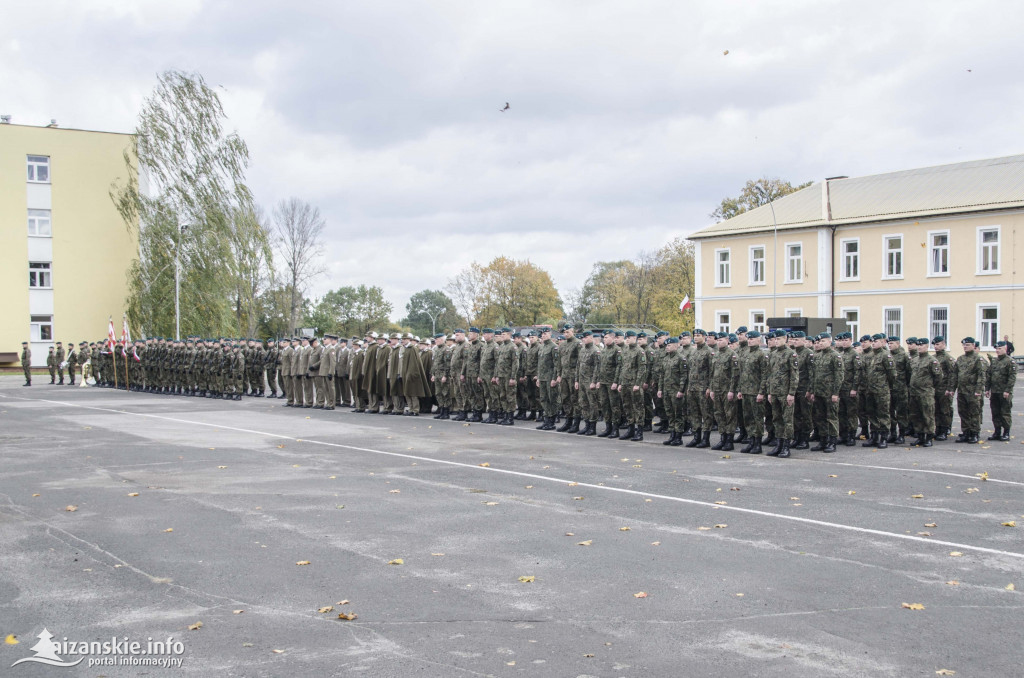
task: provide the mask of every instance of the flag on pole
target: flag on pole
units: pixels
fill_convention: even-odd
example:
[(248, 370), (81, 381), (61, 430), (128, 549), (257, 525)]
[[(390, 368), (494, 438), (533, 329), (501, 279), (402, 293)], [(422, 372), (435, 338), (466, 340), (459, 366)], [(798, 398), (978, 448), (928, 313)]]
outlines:
[(127, 347), (131, 342), (130, 333), (128, 327), (127, 321), (126, 314), (123, 314), (123, 320), (122, 335), (121, 342), (124, 349), (127, 349)]
[(679, 307), (680, 313), (684, 313), (691, 305), (690, 300), (688, 293), (681, 302)]
[(108, 328), (108, 349), (112, 352), (116, 343), (112, 315), (109, 319)]

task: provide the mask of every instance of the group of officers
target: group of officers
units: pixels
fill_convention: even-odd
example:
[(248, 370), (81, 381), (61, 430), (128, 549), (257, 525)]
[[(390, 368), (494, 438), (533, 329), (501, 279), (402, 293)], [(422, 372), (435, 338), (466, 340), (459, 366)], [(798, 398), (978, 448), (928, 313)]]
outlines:
[(851, 333), (808, 335), (799, 331), (758, 331), (740, 327), (735, 333), (695, 331), (675, 336), (630, 331), (580, 332), (567, 323), (555, 337), (550, 328), (521, 331), (472, 327), (424, 339), (408, 334), (367, 333), (362, 339), (326, 335), (263, 342), (253, 339), (150, 338), (127, 347), (97, 341), (55, 358), (56, 364), (67, 367), (73, 385), (76, 365), (88, 361), (99, 386), (120, 386), (136, 391), (240, 400), (242, 396), (286, 398), (286, 406), (330, 410), (345, 406), (360, 413), (417, 416), (434, 412), (434, 418), (512, 426), (516, 420), (539, 421), (538, 429), (641, 442), (647, 430), (669, 435), (663, 445), (692, 447), (731, 451), (738, 442), (742, 452), (787, 458), (793, 450), (835, 451), (837, 445), (884, 448), (915, 435), (914, 445), (929, 447), (951, 435), (954, 398), (961, 423), (960, 443), (979, 443), (984, 398), (989, 397), (994, 433), (987, 439), (1008, 441), (1016, 368), (1003, 341), (996, 343), (996, 357), (984, 359), (973, 336), (962, 339), (963, 354), (955, 359), (947, 352), (945, 337), (901, 339), (881, 333), (854, 338)]

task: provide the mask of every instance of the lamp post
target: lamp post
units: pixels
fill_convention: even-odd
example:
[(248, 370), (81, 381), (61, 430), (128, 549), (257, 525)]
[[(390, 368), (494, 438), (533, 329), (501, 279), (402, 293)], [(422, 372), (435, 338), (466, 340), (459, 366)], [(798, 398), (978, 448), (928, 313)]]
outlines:
[(188, 224), (180, 225), (178, 238), (175, 244), (175, 257), (174, 261), (175, 267), (175, 337), (176, 341), (180, 341), (180, 251), (181, 237), (187, 232)]

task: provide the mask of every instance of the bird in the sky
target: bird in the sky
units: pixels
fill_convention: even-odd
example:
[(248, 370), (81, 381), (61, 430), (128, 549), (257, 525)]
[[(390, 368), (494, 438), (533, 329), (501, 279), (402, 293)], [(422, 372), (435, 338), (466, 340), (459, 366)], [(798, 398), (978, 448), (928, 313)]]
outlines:
[(509, 102), (506, 102), (504, 108), (498, 110), (501, 112), (505, 112), (505, 111), (510, 109), (510, 105)]

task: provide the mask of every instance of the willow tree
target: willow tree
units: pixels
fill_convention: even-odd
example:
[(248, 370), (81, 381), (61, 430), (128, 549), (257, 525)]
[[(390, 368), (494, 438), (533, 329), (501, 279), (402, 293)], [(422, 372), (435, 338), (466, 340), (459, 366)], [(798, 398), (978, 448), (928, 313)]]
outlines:
[[(225, 133), (224, 124), (226, 118), (219, 96), (199, 74), (170, 70), (159, 75), (156, 88), (143, 104), (135, 134), (135, 146), (124, 154), (129, 177), (123, 185), (112, 184), (111, 197), (128, 228), (138, 230), (139, 258), (128, 271), (127, 311), (137, 332), (170, 336), (185, 334), (224, 334), (238, 329), (232, 299), (236, 290), (232, 244), (233, 226), (237, 213), (250, 207), (252, 198), (243, 180), (249, 159), (247, 144), (235, 133)], [(175, 312), (175, 273), (180, 281), (180, 329)]]

